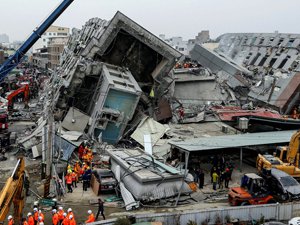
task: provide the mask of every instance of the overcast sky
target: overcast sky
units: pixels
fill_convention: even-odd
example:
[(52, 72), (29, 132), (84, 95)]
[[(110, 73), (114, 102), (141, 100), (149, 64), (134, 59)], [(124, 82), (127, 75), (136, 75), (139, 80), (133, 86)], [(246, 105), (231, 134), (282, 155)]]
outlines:
[[(177, 36), (181, 36), (185, 39), (193, 38), (199, 31), (209, 29), (211, 34), (211, 38), (215, 38), (221, 34), (229, 32), (273, 32), (276, 30), (283, 33), (300, 33), (300, 15), (299, 11), (300, 7), (300, 0), (75, 0), (53, 25), (81, 28), (84, 23), (90, 18), (97, 17), (108, 20), (112, 18), (116, 11), (120, 11), (156, 35), (164, 33), (168, 37)], [(5, 33), (9, 35), (11, 40), (24, 40), (31, 32), (36, 27), (40, 24), (62, 0), (0, 0), (1, 5), (0, 22), (0, 34)]]

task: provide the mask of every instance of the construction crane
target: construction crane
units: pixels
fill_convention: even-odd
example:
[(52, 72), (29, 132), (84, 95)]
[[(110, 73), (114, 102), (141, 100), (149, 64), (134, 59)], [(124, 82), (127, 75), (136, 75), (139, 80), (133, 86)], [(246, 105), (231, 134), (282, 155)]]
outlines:
[(27, 52), (36, 42), (42, 35), (52, 24), (65, 10), (74, 0), (64, 0), (50, 15), (37, 29), (33, 31), (33, 32), (27, 40), (23, 43), (19, 49), (4, 62), (0, 68), (0, 82), (20, 63), (23, 57)]
[(25, 195), (23, 187), (25, 178), (25, 163), (23, 158), (19, 158), (11, 176), (8, 178), (3, 188), (0, 193), (0, 223), (1, 225), (5, 221), (11, 205), (13, 202), (14, 206), (14, 210), (13, 214), (15, 222), (21, 220), (25, 199)]
[(283, 171), (292, 176), (298, 180), (300, 180), (299, 156), (300, 138), (300, 130), (296, 132), (292, 135), (292, 136), (289, 143), (289, 146), (281, 146), (277, 148), (276, 155), (264, 155), (258, 154), (256, 165), (257, 169), (261, 172), (264, 168), (275, 168)]

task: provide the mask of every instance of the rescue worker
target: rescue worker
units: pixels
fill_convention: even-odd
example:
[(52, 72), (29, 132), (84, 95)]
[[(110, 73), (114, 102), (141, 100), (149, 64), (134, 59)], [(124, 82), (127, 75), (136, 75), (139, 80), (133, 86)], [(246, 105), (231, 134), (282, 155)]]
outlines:
[(212, 176), (213, 184), (213, 190), (216, 190), (216, 188), (219, 176), (218, 176), (217, 172), (213, 172)]
[(59, 224), (61, 225), (63, 221), (64, 217), (63, 215), (64, 213), (63, 207), (60, 206), (58, 209), (57, 215), (58, 213)]
[(41, 217), (41, 221), (44, 222), (44, 217), (45, 219), (44, 215), (41, 210), (38, 211), (39, 219), (39, 221)]
[(23, 218), (22, 219), (22, 225), (28, 225), (28, 223), (25, 217)]
[(34, 225), (34, 219), (32, 215), (33, 214), (29, 212), (27, 215), (27, 217), (28, 225)]
[(63, 217), (64, 217), (61, 225), (69, 225), (69, 220), (67, 216), (67, 213), (63, 213)]
[(77, 184), (78, 178), (77, 177), (77, 173), (75, 173), (74, 169), (71, 174), (72, 180), (72, 187), (73, 187), (77, 188)]
[(69, 218), (69, 225), (76, 225), (76, 222), (73, 215), (70, 215)]
[(52, 211), (53, 216), (52, 214), (52, 224), (54, 225), (58, 225), (59, 220), (58, 216), (57, 211), (58, 210), (54, 209)]
[(44, 223), (44, 221), (42, 217), (40, 216), (39, 216), (37, 224), (40, 225)]
[(14, 221), (12, 216), (10, 214), (8, 217), (8, 225), (14, 225)]
[(92, 214), (92, 210), (88, 210), (88, 214), (89, 214), (88, 218), (85, 222), (86, 224), (89, 223), (95, 222), (95, 217), (93, 213)]
[(228, 188), (229, 186), (229, 182), (231, 178), (231, 173), (229, 168), (226, 168), (225, 175), (225, 188)]
[(34, 212), (34, 216), (33, 214), (34, 220), (34, 224), (36, 225), (38, 222), (38, 217), (39, 217), (38, 213), (38, 209), (36, 208), (34, 208), (33, 210)]
[(68, 211), (67, 216), (68, 219), (70, 216), (71, 214), (74, 218), (74, 213), (73, 213), (71, 208), (68, 208), (67, 213)]
[(78, 178), (80, 175), (80, 171), (81, 169), (79, 161), (75, 161), (77, 162), (74, 164), (74, 169), (75, 173), (77, 173)]
[(72, 185), (72, 177), (71, 173), (68, 172), (68, 173), (65, 177), (66, 182), (68, 190), (68, 193), (72, 193), (73, 192)]
[(102, 216), (105, 221), (104, 210), (104, 203), (100, 197), (98, 200), (98, 204), (97, 202), (98, 206), (98, 212), (97, 212), (95, 220), (97, 220), (100, 213), (101, 213)]

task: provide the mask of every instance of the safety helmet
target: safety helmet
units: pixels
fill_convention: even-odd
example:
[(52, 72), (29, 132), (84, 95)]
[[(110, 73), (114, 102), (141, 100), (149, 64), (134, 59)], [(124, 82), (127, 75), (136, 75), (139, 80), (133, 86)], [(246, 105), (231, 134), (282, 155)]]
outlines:
[(39, 210), (36, 208), (34, 208), (33, 211), (36, 212)]
[(69, 219), (72, 219), (73, 217), (73, 215), (71, 215), (70, 214)]
[(63, 210), (63, 207), (61, 206), (57, 209), (62, 210)]
[(55, 209), (53, 209), (52, 212), (55, 213), (58, 211)]
[(70, 208), (69, 207), (67, 211), (70, 212), (73, 210)]
[(63, 216), (66, 217), (67, 215), (67, 213), (63, 213)]
[(9, 220), (13, 218), (12, 215), (9, 215), (8, 217), (8, 221)]
[(92, 210), (88, 210), (88, 214), (91, 214), (92, 212)]
[(40, 222), (39, 225), (44, 225), (44, 223), (42, 222)]
[(30, 212), (26, 215), (28, 216), (31, 216), (32, 214)]
[(42, 211), (40, 210), (37, 212), (42, 213)]
[(38, 218), (38, 220), (42, 220), (43, 219), (40, 215)]

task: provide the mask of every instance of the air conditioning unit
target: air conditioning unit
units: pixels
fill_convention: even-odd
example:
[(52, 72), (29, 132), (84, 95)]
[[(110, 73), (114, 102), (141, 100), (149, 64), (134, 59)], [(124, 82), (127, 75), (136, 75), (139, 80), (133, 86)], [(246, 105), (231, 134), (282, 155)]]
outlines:
[(238, 128), (241, 130), (247, 130), (248, 128), (248, 120), (249, 122), (248, 118), (242, 117), (240, 119), (239, 117)]

